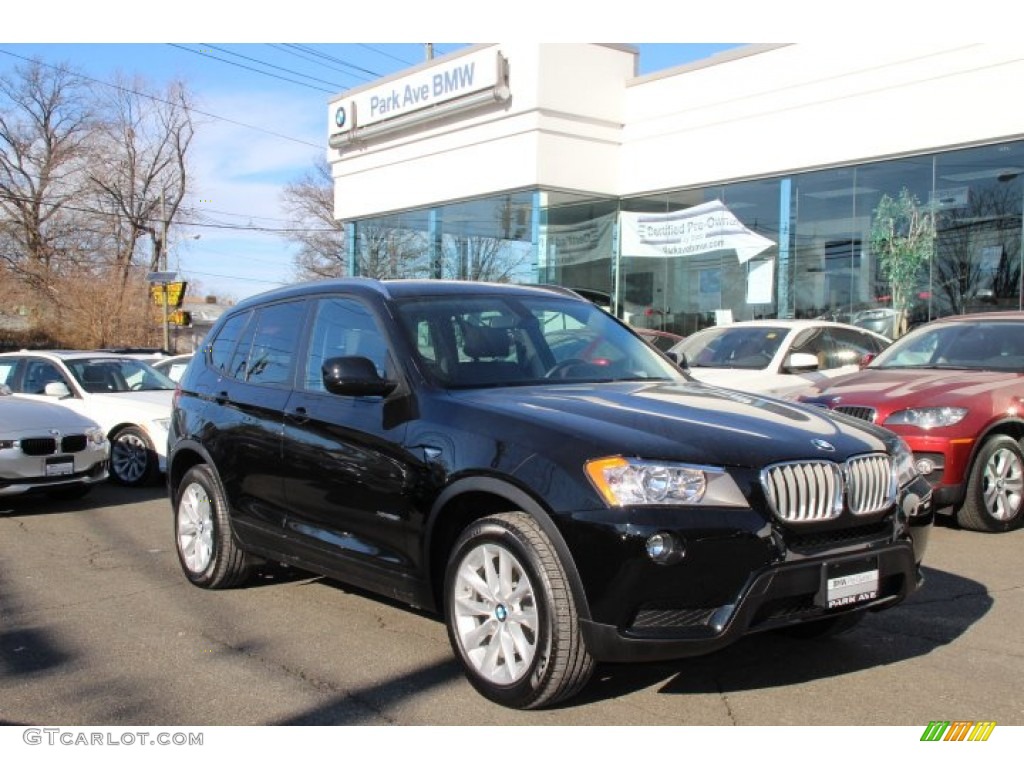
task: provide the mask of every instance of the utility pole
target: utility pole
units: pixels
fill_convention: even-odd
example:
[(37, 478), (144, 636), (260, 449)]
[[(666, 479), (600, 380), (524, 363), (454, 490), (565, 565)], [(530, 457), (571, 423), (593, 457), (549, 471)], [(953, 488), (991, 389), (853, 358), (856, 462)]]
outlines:
[[(166, 212), (164, 192), (161, 190), (160, 196), (161, 222), (160, 253), (158, 257), (157, 272), (166, 272), (167, 256), (168, 224)], [(168, 297), (168, 286), (166, 281), (161, 284), (162, 294), (163, 351), (170, 352)]]
[(425, 43), (425, 57), (428, 62), (434, 58), (434, 47), (432, 43)]

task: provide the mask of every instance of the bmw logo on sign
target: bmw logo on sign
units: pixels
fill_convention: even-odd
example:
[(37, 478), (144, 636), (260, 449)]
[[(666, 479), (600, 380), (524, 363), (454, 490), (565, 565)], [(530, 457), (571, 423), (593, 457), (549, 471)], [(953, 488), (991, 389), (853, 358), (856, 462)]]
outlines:
[(347, 120), (347, 116), (345, 108), (341, 106), (337, 108), (335, 115), (335, 123), (338, 128), (343, 128), (345, 125)]

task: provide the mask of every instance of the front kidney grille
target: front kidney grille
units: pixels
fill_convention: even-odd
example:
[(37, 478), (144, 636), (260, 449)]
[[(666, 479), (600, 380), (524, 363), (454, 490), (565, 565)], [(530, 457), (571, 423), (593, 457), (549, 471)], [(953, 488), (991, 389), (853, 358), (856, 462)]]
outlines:
[(842, 478), (839, 466), (831, 462), (813, 461), (781, 464), (770, 467), (762, 474), (762, 482), (773, 512), (786, 522), (811, 522), (828, 520), (840, 516), (842, 509)]
[(896, 495), (893, 479), (891, 460), (888, 456), (881, 454), (874, 454), (849, 460), (846, 465), (847, 493), (847, 502), (852, 513), (856, 515), (866, 515), (884, 510), (894, 503)]
[(50, 436), (46, 438), (24, 438), (20, 440), (21, 449), (24, 454), (34, 456), (39, 456), (50, 455), (56, 452), (56, 440)]
[(885, 509), (894, 503), (896, 494), (891, 467), (891, 460), (886, 454), (871, 454), (851, 459), (843, 465), (825, 461), (789, 462), (766, 467), (761, 474), (761, 482), (772, 512), (778, 519), (788, 523), (809, 523), (831, 520), (841, 516), (844, 501), (854, 515), (868, 515)]
[(873, 423), (875, 419), (876, 411), (874, 408), (861, 406), (836, 406), (833, 410), (865, 421)]
[(85, 450), (87, 443), (87, 437), (84, 435), (68, 435), (63, 438), (61, 442), (61, 451), (67, 453), (73, 453)]

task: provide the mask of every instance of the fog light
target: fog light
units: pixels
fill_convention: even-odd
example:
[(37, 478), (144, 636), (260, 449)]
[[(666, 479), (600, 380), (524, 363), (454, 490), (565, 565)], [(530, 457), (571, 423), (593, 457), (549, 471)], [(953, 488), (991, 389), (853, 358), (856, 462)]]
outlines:
[(683, 546), (672, 534), (660, 532), (652, 535), (646, 540), (646, 552), (652, 561), (659, 564), (669, 564), (680, 561), (685, 553)]
[(925, 458), (921, 458), (916, 461), (916, 466), (917, 470), (921, 475), (926, 476), (932, 473), (935, 469), (935, 465), (932, 460)]

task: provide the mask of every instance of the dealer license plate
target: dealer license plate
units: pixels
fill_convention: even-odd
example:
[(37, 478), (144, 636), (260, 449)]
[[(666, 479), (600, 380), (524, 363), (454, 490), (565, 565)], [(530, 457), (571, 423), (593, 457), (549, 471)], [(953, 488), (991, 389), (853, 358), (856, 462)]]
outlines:
[(866, 560), (826, 565), (823, 570), (823, 588), (819, 594), (820, 602), (829, 609), (842, 607), (876, 599), (879, 593), (879, 573), (876, 560), (872, 558)]
[(45, 468), (45, 476), (60, 476), (74, 474), (74, 459), (71, 457), (59, 457), (55, 458), (46, 459)]

